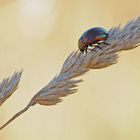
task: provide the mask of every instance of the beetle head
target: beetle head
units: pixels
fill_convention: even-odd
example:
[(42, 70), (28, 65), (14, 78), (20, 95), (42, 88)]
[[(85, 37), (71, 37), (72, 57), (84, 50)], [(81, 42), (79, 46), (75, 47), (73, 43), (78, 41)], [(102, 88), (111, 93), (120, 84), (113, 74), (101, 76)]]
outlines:
[(83, 45), (79, 39), (78, 43), (78, 47), (81, 52), (84, 52), (85, 50), (84, 46)]

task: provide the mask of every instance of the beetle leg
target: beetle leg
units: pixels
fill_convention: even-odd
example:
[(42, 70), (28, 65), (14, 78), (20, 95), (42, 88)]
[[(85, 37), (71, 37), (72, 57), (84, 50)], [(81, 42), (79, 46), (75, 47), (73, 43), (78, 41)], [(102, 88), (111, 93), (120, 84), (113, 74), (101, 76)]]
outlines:
[(85, 49), (86, 54), (87, 54), (88, 46), (86, 46)]
[(97, 48), (101, 50), (103, 50), (99, 45), (98, 46), (94, 46)]
[(88, 50), (93, 50), (93, 48), (89, 48)]
[(99, 45), (103, 42), (98, 42), (96, 46), (95, 47), (102, 50), (102, 49)]
[(92, 49), (91, 50), (91, 51), (95, 51), (96, 52), (97, 51), (96, 46)]
[(103, 42), (103, 44), (108, 45), (112, 45), (108, 43), (106, 43), (108, 42)]

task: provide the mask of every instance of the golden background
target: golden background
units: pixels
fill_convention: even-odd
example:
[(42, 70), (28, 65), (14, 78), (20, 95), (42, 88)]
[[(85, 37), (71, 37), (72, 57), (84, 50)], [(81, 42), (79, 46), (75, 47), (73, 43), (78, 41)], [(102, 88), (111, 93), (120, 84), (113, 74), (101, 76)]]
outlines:
[[(129, 20), (140, 15), (140, 0), (67, 0), (0, 0), (0, 80), (10, 75), (16, 70), (24, 69), (19, 88), (13, 96), (3, 104), (0, 110), (0, 124), (2, 124), (10, 118), (15, 113), (24, 107), (29, 101), (35, 93), (48, 83), (59, 71), (65, 59), (73, 50), (77, 49), (77, 41), (82, 33), (90, 27), (99, 26), (109, 29), (120, 24), (124, 25)], [(84, 76), (82, 77), (85, 81), (80, 84), (78, 92), (73, 95), (66, 97), (63, 102), (58, 105), (49, 107), (38, 105), (32, 107), (24, 114), (0, 132), (0, 140), (85, 140), (140, 140), (140, 56), (140, 48), (136, 48), (136, 49), (122, 53), (117, 64), (102, 70), (93, 70)]]

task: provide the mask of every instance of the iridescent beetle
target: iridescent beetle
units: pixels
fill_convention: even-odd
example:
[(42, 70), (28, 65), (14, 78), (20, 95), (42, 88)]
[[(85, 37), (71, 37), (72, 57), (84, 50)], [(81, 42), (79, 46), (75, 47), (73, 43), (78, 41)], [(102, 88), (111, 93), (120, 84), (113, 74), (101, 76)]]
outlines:
[(78, 46), (80, 50), (80, 51), (84, 53), (84, 52), (88, 53), (87, 52), (89, 46), (93, 47), (97, 47), (101, 49), (99, 46), (102, 42), (103, 43), (107, 45), (108, 45), (110, 44), (104, 41), (109, 37), (107, 36), (109, 36), (107, 31), (103, 28), (99, 27), (94, 27), (96, 28), (92, 28), (83, 33), (78, 42)]

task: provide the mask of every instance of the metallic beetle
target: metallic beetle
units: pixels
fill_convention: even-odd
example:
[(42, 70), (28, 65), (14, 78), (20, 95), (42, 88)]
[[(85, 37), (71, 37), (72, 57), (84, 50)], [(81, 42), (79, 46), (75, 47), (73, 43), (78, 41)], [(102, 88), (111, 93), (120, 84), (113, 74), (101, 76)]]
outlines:
[(109, 36), (107, 31), (103, 28), (99, 27), (94, 27), (96, 28), (92, 28), (83, 33), (78, 42), (78, 46), (80, 51), (84, 53), (85, 52), (87, 52), (89, 46), (93, 47), (97, 47), (101, 49), (99, 46), (102, 42), (103, 43), (107, 45), (110, 45), (106, 42), (105, 41), (108, 37)]

